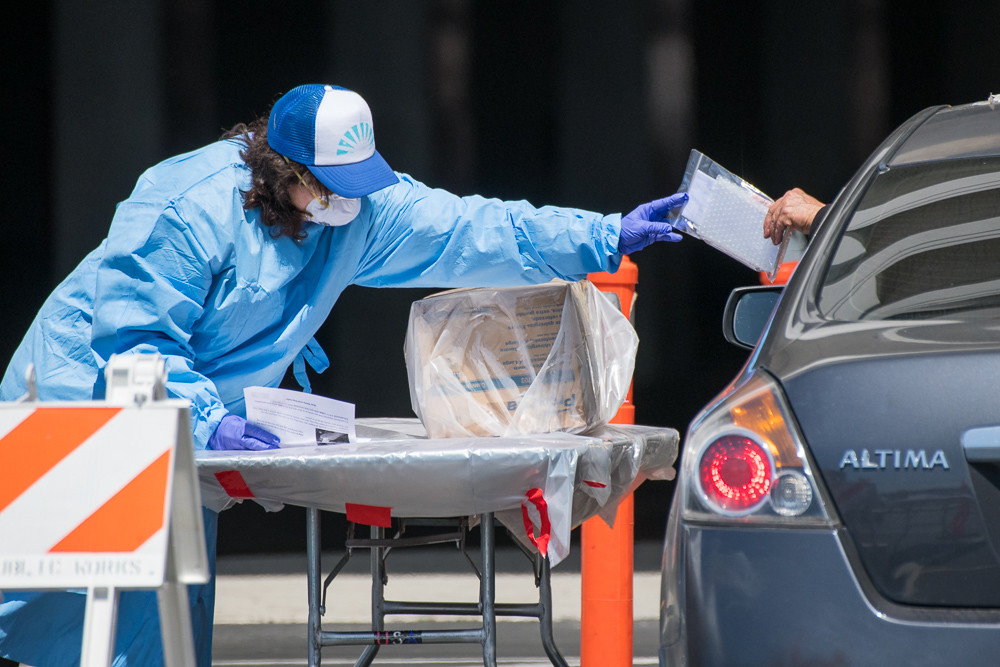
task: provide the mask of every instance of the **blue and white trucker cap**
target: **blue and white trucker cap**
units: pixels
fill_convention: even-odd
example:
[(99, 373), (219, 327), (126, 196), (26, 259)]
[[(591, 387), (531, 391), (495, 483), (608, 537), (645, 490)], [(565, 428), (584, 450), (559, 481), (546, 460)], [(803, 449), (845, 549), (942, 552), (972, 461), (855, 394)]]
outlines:
[(362, 197), (398, 182), (398, 178), (375, 148), (372, 116), (369, 106), (358, 93), (336, 86), (313, 84), (295, 87), (276, 101), (269, 116), (268, 143), (278, 153), (305, 166), (325, 185), (336, 194), (348, 198)]

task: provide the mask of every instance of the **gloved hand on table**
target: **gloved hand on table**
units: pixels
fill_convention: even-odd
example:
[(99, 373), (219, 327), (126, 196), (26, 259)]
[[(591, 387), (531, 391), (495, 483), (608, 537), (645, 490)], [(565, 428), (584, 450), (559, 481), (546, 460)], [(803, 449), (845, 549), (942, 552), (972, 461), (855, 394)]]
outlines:
[(622, 217), (619, 244), (618, 248), (620, 253), (628, 254), (641, 250), (652, 243), (658, 241), (665, 241), (676, 242), (682, 240), (682, 236), (674, 231), (672, 225), (664, 221), (668, 212), (683, 205), (688, 199), (688, 193), (677, 193), (664, 198), (641, 205), (630, 213)]
[(226, 415), (208, 441), (208, 448), (215, 450), (252, 450), (257, 451), (277, 448), (280, 442), (279, 438), (266, 430), (248, 422), (244, 419), (235, 415)]

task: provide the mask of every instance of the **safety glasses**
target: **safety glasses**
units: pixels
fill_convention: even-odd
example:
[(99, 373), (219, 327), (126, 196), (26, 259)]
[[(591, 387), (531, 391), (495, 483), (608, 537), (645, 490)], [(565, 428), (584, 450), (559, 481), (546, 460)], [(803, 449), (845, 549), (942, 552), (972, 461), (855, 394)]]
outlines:
[[(323, 209), (327, 209), (330, 206), (328, 197), (318, 195), (302, 176), (298, 170), (292, 167), (292, 169), (300, 183), (319, 204)], [(291, 167), (291, 162), (287, 157), (282, 156), (286, 163)]]

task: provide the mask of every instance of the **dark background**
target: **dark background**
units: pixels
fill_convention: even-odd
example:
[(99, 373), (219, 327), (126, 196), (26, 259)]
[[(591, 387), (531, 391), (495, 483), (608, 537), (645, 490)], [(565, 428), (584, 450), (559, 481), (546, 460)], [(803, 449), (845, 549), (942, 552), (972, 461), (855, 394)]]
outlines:
[[(1000, 51), (995, 42), (1000, 6), (995, 0), (929, 4), (904, 0), (782, 1), (659, 0), (463, 2), (459, 0), (330, 1), (116, 0), (85, 3), (63, 1), (22, 4), (4, 23), (2, 194), (4, 229), (0, 258), (0, 367), (4, 367), (45, 296), (104, 235), (117, 202), (126, 198), (141, 170), (164, 158), (210, 142), (231, 125), (264, 113), (280, 94), (303, 82), (335, 83), (362, 92), (373, 109), (379, 150), (394, 168), (455, 192), (618, 212), (677, 190), (689, 151), (694, 147), (775, 197), (796, 185), (828, 201), (891, 128), (926, 106), (979, 101), (1000, 90)], [(634, 316), (640, 339), (634, 388), (637, 422), (685, 429), (692, 416), (738, 372), (747, 354), (722, 342), (720, 312), (731, 287), (757, 282), (756, 274), (692, 239), (679, 244), (658, 244), (632, 256), (639, 267), (639, 295)], [(409, 304), (430, 291), (351, 288), (344, 294), (319, 336), (333, 367), (312, 381), (315, 392), (356, 403), (359, 416), (411, 416), (402, 347)], [(302, 513), (291, 508), (271, 515), (249, 502), (222, 515), (219, 552), (300, 550), (303, 546)], [(659, 541), (673, 485), (653, 481), (636, 493), (636, 537)]]

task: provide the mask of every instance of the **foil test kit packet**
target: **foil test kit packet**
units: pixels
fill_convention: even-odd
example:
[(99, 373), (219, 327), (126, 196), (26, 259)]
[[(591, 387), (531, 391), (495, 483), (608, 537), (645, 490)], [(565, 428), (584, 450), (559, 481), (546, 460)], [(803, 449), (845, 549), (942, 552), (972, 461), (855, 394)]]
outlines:
[(764, 218), (773, 200), (751, 184), (696, 150), (691, 150), (679, 192), (687, 192), (690, 198), (678, 215), (674, 214), (670, 220), (676, 229), (705, 242), (756, 271), (764, 273), (773, 280), (781, 264), (792, 235), (787, 233), (782, 243), (777, 247), (762, 235)]
[(412, 407), (431, 437), (497, 436), (560, 431), (578, 433), (610, 421), (625, 398), (633, 372), (638, 339), (633, 327), (617, 306), (588, 281), (555, 281), (541, 285), (522, 287), (456, 289), (436, 294), (412, 303), (405, 345), (405, 352)]

